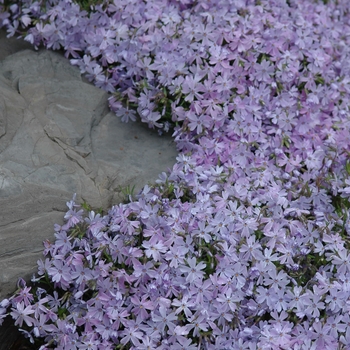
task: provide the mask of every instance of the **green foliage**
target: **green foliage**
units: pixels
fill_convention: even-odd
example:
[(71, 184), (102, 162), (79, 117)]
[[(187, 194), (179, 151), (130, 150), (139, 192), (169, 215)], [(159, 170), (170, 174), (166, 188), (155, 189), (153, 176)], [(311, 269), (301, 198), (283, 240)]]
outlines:
[(325, 81), (323, 77), (319, 74), (316, 74), (315, 77), (315, 81), (316, 85), (325, 85)]
[(91, 6), (100, 5), (101, 5), (106, 1), (102, 0), (72, 0), (76, 3), (82, 8), (80, 9), (87, 10), (85, 11), (90, 12), (91, 10)]
[(341, 223), (337, 223), (334, 228), (335, 231), (338, 232), (344, 241), (344, 245), (346, 249), (350, 249), (350, 239), (348, 233), (347, 235), (346, 226), (347, 221), (348, 223), (348, 218), (350, 210), (350, 204), (349, 199), (341, 197), (339, 194), (335, 196), (331, 196), (332, 200), (332, 205), (334, 206), (335, 210), (341, 221)]
[(124, 186), (119, 185), (116, 190), (121, 193), (122, 193), (124, 197), (123, 202), (125, 204), (129, 203), (133, 200), (135, 189), (135, 185), (131, 186), (131, 185)]
[(345, 169), (348, 175), (350, 175), (350, 161), (349, 159), (346, 163)]
[(313, 253), (302, 256), (296, 259), (297, 263), (300, 265), (300, 269), (294, 272), (292, 271), (288, 271), (289, 275), (294, 278), (297, 282), (299, 286), (305, 287), (308, 283), (312, 282), (313, 278), (322, 266), (326, 266), (327, 262), (324, 256), (313, 252)]
[(72, 238), (76, 238), (81, 239), (84, 237), (86, 232), (88, 228), (88, 224), (85, 222), (81, 223), (79, 223), (74, 226), (74, 227), (70, 229), (69, 233)]
[(82, 204), (81, 202), (81, 207), (86, 211), (88, 212), (93, 211), (97, 214), (100, 214), (102, 216), (104, 215), (104, 211), (102, 207), (98, 208), (94, 208), (84, 200)]
[(260, 53), (257, 59), (257, 63), (261, 64), (263, 60), (270, 61), (271, 56), (272, 57), (270, 54), (264, 53)]

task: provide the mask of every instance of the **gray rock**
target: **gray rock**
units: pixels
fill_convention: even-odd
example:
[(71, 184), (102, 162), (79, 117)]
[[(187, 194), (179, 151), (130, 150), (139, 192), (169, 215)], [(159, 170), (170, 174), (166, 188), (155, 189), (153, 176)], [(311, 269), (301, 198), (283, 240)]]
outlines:
[(53, 240), (53, 223), (63, 224), (63, 215), (67, 210), (66, 204), (76, 192), (78, 204), (85, 200), (94, 208), (103, 207), (105, 210), (124, 199), (119, 187), (135, 186), (136, 194), (145, 184), (155, 181), (160, 173), (173, 166), (177, 153), (171, 136), (161, 136), (141, 123), (122, 123), (108, 108), (107, 93), (86, 82), (81, 76), (77, 67), (73, 67), (61, 54), (46, 50), (35, 51), (20, 49), (0, 60), (0, 300), (13, 292), (19, 277), (29, 279), (36, 270), (36, 262), (42, 255), (43, 247), (42, 242), (47, 239)]

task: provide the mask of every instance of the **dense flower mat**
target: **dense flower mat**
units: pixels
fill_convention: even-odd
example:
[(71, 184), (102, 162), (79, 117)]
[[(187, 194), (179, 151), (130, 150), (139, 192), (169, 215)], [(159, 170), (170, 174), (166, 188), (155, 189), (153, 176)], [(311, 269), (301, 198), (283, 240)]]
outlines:
[(51, 49), (64, 48), (67, 57), (97, 86), (111, 93), (110, 108), (126, 122), (138, 118), (160, 132), (172, 131), (179, 151), (177, 162), (170, 173), (161, 174), (156, 185), (147, 187), (128, 203), (113, 206), (106, 215), (80, 209), (73, 199), (68, 204), (65, 226), (55, 226), (56, 242), (45, 242), (44, 260), (38, 262), (39, 269), (30, 287), (20, 280), (16, 294), (1, 303), (0, 318), (11, 315), (18, 326), (34, 341), (41, 341), (41, 349), (278, 349), (348, 349), (350, 345), (350, 262), (349, 258), (350, 136), (349, 94), (350, 90), (350, 1), (276, 0), (180, 0), (123, 0), (105, 1), (88, 13), (71, 1), (2, 1), (0, 24), (8, 28), (9, 34), (23, 37), (37, 47), (41, 45)]

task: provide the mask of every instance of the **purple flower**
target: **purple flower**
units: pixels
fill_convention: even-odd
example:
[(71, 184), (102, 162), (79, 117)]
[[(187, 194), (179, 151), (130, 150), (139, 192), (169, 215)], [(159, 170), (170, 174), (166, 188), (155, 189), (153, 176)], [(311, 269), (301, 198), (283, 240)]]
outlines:
[(274, 72), (274, 68), (271, 64), (270, 66), (270, 62), (263, 60), (260, 64), (256, 64), (255, 67), (255, 77), (259, 82), (262, 81), (268, 83), (269, 83), (271, 79), (270, 77), (273, 73)]
[[(194, 2), (190, 0), (148, 1), (121, 1), (97, 6), (89, 13), (70, 1), (51, 1), (42, 6), (37, 2), (23, 1), (8, 7), (0, 0), (0, 25), (7, 25), (9, 35), (20, 35), (37, 47), (64, 48), (66, 56), (97, 86), (112, 93), (108, 105), (125, 122), (139, 118), (160, 133), (174, 127), (174, 138), (179, 154), (173, 168), (161, 175), (154, 185), (146, 186), (132, 203), (116, 205), (103, 218), (91, 211), (85, 219), (74, 199), (67, 203), (66, 224), (55, 226), (56, 242), (44, 242), (45, 262), (38, 262), (39, 276), (32, 281), (48, 282), (56, 291), (30, 289), (21, 282), (14, 296), (1, 306), (0, 320), (12, 309), (19, 325), (26, 318), (31, 325), (28, 335), (45, 336), (46, 347), (54, 341), (58, 348), (111, 348), (117, 344), (134, 349), (195, 349), (257, 348), (334, 349), (338, 340), (347, 346), (349, 322), (341, 313), (348, 309), (349, 275), (347, 243), (343, 233), (348, 231), (349, 139), (349, 46), (345, 34), (349, 29), (349, 14), (344, 3), (303, 1), (278, 2), (230, 1)], [(72, 229), (88, 224), (86, 235), (71, 236)], [(23, 308), (19, 316), (16, 304)]]
[(179, 314), (180, 312), (184, 312), (187, 318), (190, 318), (192, 315), (192, 311), (189, 309), (192, 308), (196, 305), (194, 303), (188, 300), (190, 297), (189, 295), (185, 295), (182, 299), (181, 301), (176, 299), (174, 301), (173, 299), (172, 305), (176, 306), (178, 307), (175, 312), (175, 315)]
[(131, 310), (132, 313), (137, 316), (144, 320), (148, 319), (149, 313), (145, 310), (152, 310), (155, 308), (153, 302), (149, 300), (147, 302), (147, 296), (143, 296), (141, 301), (138, 297), (134, 296), (130, 298), (130, 299), (134, 306)]
[(54, 282), (61, 283), (62, 286), (64, 286), (69, 282), (71, 281), (71, 274), (70, 267), (66, 265), (60, 260), (55, 260), (54, 262), (53, 260), (53, 265), (47, 270), (48, 274), (52, 277), (52, 281)]
[(160, 331), (164, 332), (165, 327), (168, 327), (169, 330), (172, 331), (175, 329), (176, 325), (177, 324), (172, 321), (177, 321), (178, 319), (174, 312), (167, 314), (167, 310), (164, 306), (160, 306), (158, 312), (159, 310), (159, 315), (153, 312), (152, 313), (152, 318), (153, 322), (158, 323), (159, 323)]
[(145, 248), (145, 253), (147, 257), (151, 257), (155, 261), (159, 261), (160, 259), (161, 253), (165, 253), (167, 250), (166, 246), (162, 243), (156, 235), (155, 235), (148, 241), (143, 241), (145, 242), (141, 245)]
[(325, 309), (325, 305), (323, 301), (321, 301), (320, 295), (311, 292), (307, 292), (309, 293), (303, 295), (303, 308), (305, 308), (305, 314), (316, 318), (320, 316), (320, 311), (324, 309)]
[(193, 235), (196, 235), (203, 240), (208, 243), (211, 241), (211, 236), (209, 233), (211, 232), (212, 228), (209, 226), (206, 227), (205, 222), (199, 222), (198, 224), (198, 228), (197, 230), (193, 230)]
[(187, 75), (182, 85), (182, 92), (186, 95), (185, 100), (190, 102), (194, 100), (194, 98), (199, 99), (201, 99), (201, 95), (200, 92), (204, 92), (205, 90), (201, 82), (199, 81), (203, 78), (202, 77), (198, 75), (193, 76), (189, 75), (188, 77)]
[(233, 292), (231, 288), (229, 288), (226, 292), (218, 296), (216, 299), (220, 304), (221, 302), (224, 308), (222, 309), (225, 311), (226, 311), (230, 309), (232, 311), (236, 311), (237, 307), (236, 303), (240, 302), (241, 300), (241, 298)]
[(270, 286), (276, 291), (277, 291), (281, 288), (285, 288), (289, 283), (288, 279), (286, 278), (287, 274), (280, 270), (277, 274), (277, 270), (276, 268), (272, 268), (267, 271), (268, 278), (267, 276), (264, 280), (264, 284)]
[(350, 271), (350, 262), (348, 254), (346, 249), (339, 249), (341, 250), (337, 250), (336, 254), (332, 255), (332, 264), (333, 264), (338, 267), (337, 268), (338, 272), (344, 274)]
[(34, 311), (31, 305), (25, 306), (24, 302), (18, 302), (15, 307), (13, 307), (11, 312), (10, 314), (15, 320), (15, 325), (22, 327), (24, 321), (30, 328), (33, 324), (34, 320), (31, 316), (28, 315), (33, 315)]
[(198, 279), (200, 280), (204, 277), (204, 273), (202, 270), (206, 267), (206, 263), (200, 262), (196, 265), (196, 258), (194, 257), (192, 258), (187, 259), (187, 262), (189, 266), (181, 265), (179, 266), (180, 271), (187, 274), (186, 277), (186, 281), (188, 281), (191, 283)]

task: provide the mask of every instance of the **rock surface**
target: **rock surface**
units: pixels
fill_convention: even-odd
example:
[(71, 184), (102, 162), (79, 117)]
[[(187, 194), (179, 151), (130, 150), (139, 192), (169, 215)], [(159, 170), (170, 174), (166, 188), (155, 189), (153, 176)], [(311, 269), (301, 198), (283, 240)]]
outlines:
[(85, 200), (93, 207), (106, 209), (124, 199), (119, 187), (135, 186), (136, 193), (149, 182), (154, 182), (160, 173), (172, 167), (178, 153), (170, 135), (161, 136), (141, 123), (122, 123), (108, 108), (107, 93), (86, 82), (81, 76), (78, 68), (73, 66), (59, 53), (43, 49), (36, 52), (25, 42), (6, 38), (3, 31), (0, 37), (0, 300), (13, 292), (19, 277), (29, 278), (36, 270), (36, 261), (42, 257), (43, 239), (53, 240), (53, 223), (63, 224), (63, 215), (67, 210), (66, 204), (76, 192), (78, 204)]

